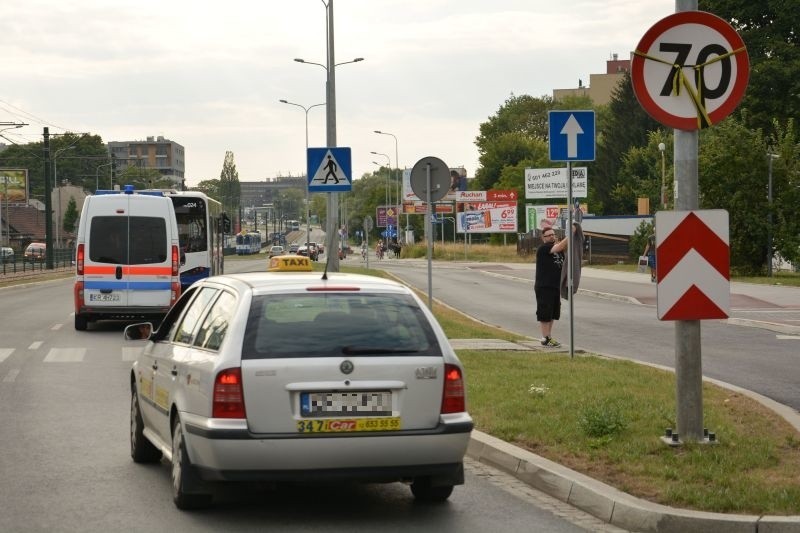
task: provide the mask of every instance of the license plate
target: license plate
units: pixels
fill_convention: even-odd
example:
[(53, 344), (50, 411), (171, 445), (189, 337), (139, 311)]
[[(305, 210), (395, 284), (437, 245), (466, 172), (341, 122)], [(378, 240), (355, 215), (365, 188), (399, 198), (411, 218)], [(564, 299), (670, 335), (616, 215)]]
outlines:
[(300, 401), (301, 415), (305, 418), (340, 416), (346, 417), (354, 415), (380, 417), (387, 417), (392, 415), (392, 396), (390, 391), (356, 391), (352, 392), (305, 392), (301, 394)]
[(112, 293), (110, 294), (98, 293), (100, 294), (89, 294), (89, 301), (103, 301), (105, 302), (110, 301), (120, 301), (120, 295)]
[(303, 420), (297, 421), (297, 430), (301, 433), (321, 433), (344, 432), (394, 431), (401, 429), (401, 421), (400, 417), (389, 417), (385, 418), (369, 418), (347, 419), (329, 419)]

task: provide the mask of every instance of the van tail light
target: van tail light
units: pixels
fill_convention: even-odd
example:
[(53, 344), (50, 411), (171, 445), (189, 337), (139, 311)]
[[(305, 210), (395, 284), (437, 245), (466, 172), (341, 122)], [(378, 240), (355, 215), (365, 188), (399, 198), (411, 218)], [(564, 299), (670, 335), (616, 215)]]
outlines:
[(76, 255), (76, 273), (80, 276), (84, 275), (84, 264), (85, 244), (79, 244), (77, 248)]
[(74, 285), (74, 308), (77, 314), (83, 307), (84, 305), (84, 281), (76, 281)]
[(441, 410), (441, 414), (466, 412), (464, 381), (461, 369), (457, 366), (452, 364), (445, 364), (443, 392)]
[(244, 402), (241, 369), (237, 367), (220, 371), (217, 375), (215, 381), (213, 394), (212, 415), (213, 418), (246, 418), (245, 406)]
[(180, 276), (179, 275), (180, 257), (178, 245), (173, 245), (171, 255), (171, 266), (172, 270), (171, 275), (174, 277)]

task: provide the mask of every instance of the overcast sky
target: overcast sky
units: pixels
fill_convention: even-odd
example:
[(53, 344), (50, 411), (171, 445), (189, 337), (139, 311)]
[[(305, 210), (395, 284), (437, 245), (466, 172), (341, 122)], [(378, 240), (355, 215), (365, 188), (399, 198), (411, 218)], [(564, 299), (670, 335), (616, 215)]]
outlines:
[[(28, 122), (31, 126), (2, 133), (17, 143), (40, 141), (43, 125), (52, 133), (87, 132), (100, 135), (105, 142), (137, 140), (160, 135), (184, 145), (187, 185), (219, 177), (226, 150), (233, 151), (241, 182), (305, 173), (305, 113), (301, 108), (280, 103), (281, 98), (307, 107), (325, 101), (325, 68), (293, 62), (294, 58), (326, 64), (325, 8), (321, 0), (135, 0), (3, 0), (0, 21), (0, 56), (3, 60), (0, 87), (0, 121)], [(386, 158), (369, 152), (386, 153), (396, 166), (394, 138), (373, 133), (375, 129), (393, 133), (398, 139), (399, 167), (410, 167), (420, 158), (435, 155), (452, 167), (464, 166), (472, 177), (479, 161), (475, 141), (481, 123), (491, 117), (511, 94), (551, 95), (554, 88), (575, 88), (581, 78), (587, 85), (590, 73), (602, 73), (613, 52), (626, 59), (648, 28), (675, 10), (674, 0), (334, 0), (336, 63), (363, 57), (365, 61), (336, 67), (337, 145), (352, 148), (354, 178), (378, 168), (372, 161), (387, 164)], [(309, 146), (326, 146), (325, 109), (322, 105), (308, 111)]]

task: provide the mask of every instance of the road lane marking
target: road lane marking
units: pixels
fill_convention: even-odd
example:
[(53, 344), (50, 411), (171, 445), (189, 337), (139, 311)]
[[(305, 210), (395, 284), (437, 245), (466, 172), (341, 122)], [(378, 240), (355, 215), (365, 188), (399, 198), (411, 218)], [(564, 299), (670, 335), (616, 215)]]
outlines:
[(43, 361), (45, 362), (63, 363), (68, 362), (82, 362), (86, 352), (86, 348), (51, 348)]
[(43, 343), (43, 341), (35, 341), (27, 348), (30, 350), (37, 350)]
[(20, 372), (20, 369), (11, 369), (3, 379), (3, 382), (14, 382), (17, 376)]
[(140, 353), (141, 353), (142, 349), (141, 347), (122, 347), (122, 361), (135, 361)]
[(0, 362), (2, 362), (6, 359), (13, 353), (15, 349), (11, 348), (13, 349), (0, 349)]
[(776, 338), (780, 340), (800, 340), (800, 336), (796, 335), (776, 335)]
[(52, 331), (56, 331), (62, 328), (64, 324), (63, 323), (61, 324), (55, 324), (51, 329)]

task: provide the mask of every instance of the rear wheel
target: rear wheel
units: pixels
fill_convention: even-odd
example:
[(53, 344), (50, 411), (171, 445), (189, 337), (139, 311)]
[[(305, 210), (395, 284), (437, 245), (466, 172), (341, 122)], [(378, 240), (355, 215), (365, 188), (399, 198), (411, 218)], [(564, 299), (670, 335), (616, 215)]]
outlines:
[(151, 443), (143, 434), (143, 421), (139, 407), (137, 391), (133, 390), (131, 401), (130, 424), (131, 456), (134, 462), (139, 463), (148, 463), (160, 461), (163, 453)]
[(422, 478), (416, 478), (410, 487), (413, 494), (416, 500), (424, 502), (442, 502), (448, 499), (452, 492), (454, 487), (452, 484), (448, 485), (440, 485), (432, 486), (430, 478), (424, 477)]
[(74, 324), (75, 330), (80, 331), (84, 331), (87, 329), (88, 321), (87, 317), (84, 315), (80, 315), (76, 313), (74, 317)]
[(209, 506), (212, 500), (212, 495), (202, 491), (202, 485), (190, 461), (187, 453), (180, 422), (177, 418), (173, 424), (172, 457), (172, 465), (171, 474), (173, 489), (173, 501), (178, 508), (183, 510), (198, 509)]

